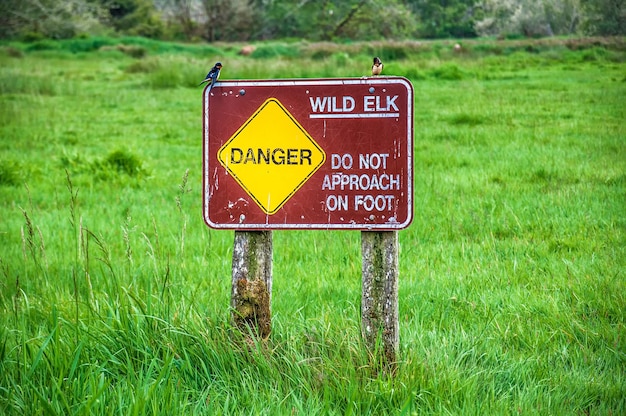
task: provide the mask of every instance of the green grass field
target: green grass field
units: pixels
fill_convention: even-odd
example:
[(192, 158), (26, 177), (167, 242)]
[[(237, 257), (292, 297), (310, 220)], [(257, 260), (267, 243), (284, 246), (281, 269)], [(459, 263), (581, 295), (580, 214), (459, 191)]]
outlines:
[[(237, 56), (238, 45), (193, 46), (128, 39), (120, 48), (112, 40), (0, 44), (0, 415), (354, 414), (471, 414), (621, 415), (626, 413), (626, 56), (623, 38), (610, 45), (474, 41), (460, 54), (452, 53), (448, 43), (351, 45), (264, 44), (250, 57)], [(385, 74), (408, 76), (415, 88), (415, 218), (411, 227), (400, 232), (400, 364), (395, 378), (377, 374), (360, 339), (360, 233), (341, 231), (283, 231), (274, 233), (273, 333), (267, 343), (245, 348), (229, 324), (230, 272), (233, 232), (209, 230), (201, 218), (202, 89), (195, 87), (218, 58), (225, 64), (221, 79), (366, 76), (374, 52), (385, 58)]]

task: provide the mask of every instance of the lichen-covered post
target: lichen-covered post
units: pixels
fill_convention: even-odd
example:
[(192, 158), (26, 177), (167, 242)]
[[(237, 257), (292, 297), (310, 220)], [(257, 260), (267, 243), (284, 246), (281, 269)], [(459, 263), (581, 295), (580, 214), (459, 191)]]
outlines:
[(364, 231), (361, 233), (362, 247), (362, 296), (361, 305), (362, 333), (366, 344), (377, 363), (382, 364), (385, 370), (394, 372), (397, 367), (397, 357), (399, 344), (398, 323), (398, 240), (397, 231), (374, 232)]
[(232, 282), (231, 303), (233, 324), (245, 334), (249, 334), (249, 329), (261, 339), (266, 339), (271, 331), (271, 303), (272, 281), (272, 231), (235, 231), (232, 265)]

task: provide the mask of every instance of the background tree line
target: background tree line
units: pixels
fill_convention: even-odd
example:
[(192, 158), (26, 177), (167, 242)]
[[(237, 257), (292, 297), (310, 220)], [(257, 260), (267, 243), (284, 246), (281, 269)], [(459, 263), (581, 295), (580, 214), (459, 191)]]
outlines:
[(28, 40), (42, 38), (67, 38), (83, 35), (127, 34), (162, 39), (222, 41), (247, 41), (267, 39), (303, 38), (313, 41), (348, 39), (368, 40), (372, 39), (455, 38), (483, 36), (528, 37), (580, 34), (589, 35), (626, 35), (626, 3), (622, 0), (0, 0), (0, 37)]

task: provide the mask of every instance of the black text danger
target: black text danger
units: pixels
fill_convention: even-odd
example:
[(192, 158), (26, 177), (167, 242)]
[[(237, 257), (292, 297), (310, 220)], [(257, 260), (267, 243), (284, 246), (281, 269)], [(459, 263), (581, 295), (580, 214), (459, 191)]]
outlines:
[(311, 165), (312, 150), (308, 149), (286, 148), (288, 149), (278, 148), (271, 149), (269, 148), (250, 148), (244, 149), (231, 147), (230, 164), (258, 164), (291, 165)]

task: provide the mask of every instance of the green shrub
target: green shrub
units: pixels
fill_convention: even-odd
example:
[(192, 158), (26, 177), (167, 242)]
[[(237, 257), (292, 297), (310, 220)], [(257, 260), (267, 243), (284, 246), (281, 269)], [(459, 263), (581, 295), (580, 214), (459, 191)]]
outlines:
[(148, 75), (148, 85), (152, 88), (159, 89), (170, 88), (174, 88), (180, 86), (182, 82), (182, 76), (179, 71), (175, 67), (169, 66), (160, 66), (157, 70), (153, 72)]
[(59, 44), (60, 43), (45, 39), (31, 43), (26, 46), (26, 51), (38, 51), (53, 50), (57, 50), (61, 49)]
[(350, 62), (350, 57), (347, 53), (343, 52), (339, 52), (341, 53), (336, 53), (331, 56), (332, 61), (338, 65), (345, 65)]
[(146, 74), (146, 82), (148, 87), (157, 89), (170, 88), (175, 88), (180, 86), (189, 87), (195, 87), (206, 73), (200, 69), (201, 64), (195, 62), (188, 59), (183, 60), (176, 57), (150, 57), (152, 58), (139, 60), (128, 65), (123, 71), (130, 74)]
[[(470, 50), (475, 54), (480, 55), (501, 55), (503, 52), (503, 46), (489, 42), (482, 42), (469, 46)], [(467, 45), (463, 47), (468, 47)]]
[(58, 85), (42, 77), (36, 76), (30, 76), (19, 74), (9, 74), (5, 73), (0, 75), (0, 94), (18, 94), (41, 95), (53, 96), (58, 94)]
[(147, 53), (149, 52), (157, 54), (167, 54), (188, 53), (193, 55), (205, 57), (211, 55), (218, 55), (223, 52), (219, 49), (213, 46), (205, 44), (186, 44), (171, 42), (167, 42), (135, 36), (127, 36), (119, 39), (118, 44), (130, 48), (130, 47), (143, 48)]
[(423, 80), (427, 78), (427, 76), (424, 71), (414, 65), (408, 65), (410, 66), (402, 65), (394, 65), (394, 75), (403, 76), (411, 80)]
[(60, 158), (60, 166), (69, 172), (73, 175), (80, 174), (84, 174), (92, 177), (98, 180), (106, 181), (124, 176), (135, 178), (141, 178), (145, 176), (147, 172), (140, 158), (134, 154), (126, 150), (119, 149), (113, 151), (103, 158), (91, 159), (82, 157), (78, 154), (72, 154), (64, 153)]
[(63, 49), (68, 50), (73, 53), (86, 52), (90, 52), (95, 51), (99, 49), (104, 46), (110, 46), (115, 44), (115, 40), (110, 38), (104, 37), (86, 37), (84, 38), (76, 38), (60, 41), (60, 44)]
[(250, 56), (257, 59), (266, 59), (283, 57), (290, 58), (297, 58), (300, 54), (298, 47), (295, 45), (273, 44), (259, 46)]
[(204, 58), (208, 56), (216, 56), (223, 55), (227, 51), (236, 52), (240, 49), (226, 46), (224, 49), (217, 48), (209, 45), (204, 44), (202, 45), (194, 45), (194, 47), (189, 49), (187, 52), (189, 52), (196, 56)]
[(42, 34), (38, 32), (30, 31), (25, 31), (20, 37), (20, 39), (24, 42), (34, 42), (43, 40), (44, 38), (43, 34)]
[(411, 55), (411, 51), (409, 49), (408, 45), (404, 44), (392, 44), (386, 47), (385, 47), (383, 51), (380, 56), (383, 61), (390, 61), (390, 60), (394, 61), (406, 59), (407, 57)]
[(119, 172), (125, 173), (132, 176), (137, 174), (137, 172), (141, 171), (141, 162), (137, 156), (123, 150), (116, 150), (109, 154), (104, 161), (110, 166)]
[(16, 58), (23, 58), (24, 54), (22, 50), (12, 46), (6, 46), (0, 49), (4, 55), (5, 55), (9, 57)]
[(603, 48), (598, 47), (594, 47), (589, 49), (581, 51), (579, 54), (580, 61), (585, 62), (593, 62), (604, 61), (609, 55), (609, 51)]
[(474, 115), (465, 113), (461, 113), (453, 116), (448, 119), (449, 123), (453, 125), (463, 125), (474, 126), (482, 124), (486, 122), (486, 117), (478, 115)]
[(18, 164), (12, 161), (0, 160), (0, 186), (14, 186), (19, 183), (19, 179), (21, 175)]
[(141, 160), (133, 154), (124, 150), (115, 150), (104, 159), (104, 163), (111, 168), (119, 173), (123, 173), (131, 176), (135, 176), (141, 173), (143, 169)]
[(429, 75), (435, 78), (443, 80), (459, 80), (464, 79), (466, 75), (464, 71), (460, 69), (457, 65), (448, 63), (440, 66), (429, 71)]
[(125, 45), (121, 44), (117, 45), (116, 49), (129, 56), (135, 58), (142, 58), (146, 56), (148, 52), (146, 48), (142, 46), (130, 45)]
[(66, 170), (73, 173), (89, 171), (91, 170), (90, 163), (85, 160), (78, 154), (68, 154), (65, 150), (59, 159), (61, 167)]
[(303, 49), (303, 55), (308, 56), (314, 60), (319, 60), (327, 58), (341, 51), (345, 48), (341, 48), (341, 46), (335, 43), (327, 42), (323, 42), (321, 43), (316, 43), (308, 45)]
[(160, 63), (158, 59), (148, 59), (146, 60), (142, 60), (134, 62), (125, 68), (124, 71), (127, 73), (135, 74), (136, 73), (152, 73), (157, 71), (160, 67)]

